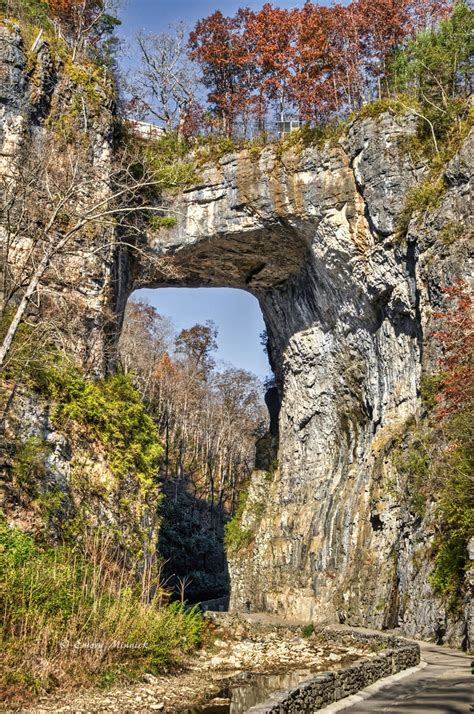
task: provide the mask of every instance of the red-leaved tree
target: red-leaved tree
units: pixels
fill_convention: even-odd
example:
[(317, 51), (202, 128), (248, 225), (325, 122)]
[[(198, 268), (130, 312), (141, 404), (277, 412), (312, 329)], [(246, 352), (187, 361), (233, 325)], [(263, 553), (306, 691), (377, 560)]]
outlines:
[(233, 18), (226, 17), (219, 11), (214, 12), (211, 16), (198, 22), (189, 39), (190, 58), (201, 64), (203, 85), (208, 89), (208, 100), (222, 121), (223, 132), (228, 136), (232, 135), (233, 129), (239, 115), (246, 112), (251, 103), (253, 76), (251, 64), (252, 55), (245, 43), (245, 26), (251, 11), (244, 9), (238, 11)]
[(204, 84), (209, 90), (208, 99), (221, 120), (226, 134), (233, 135), (237, 127), (248, 126), (252, 119), (261, 131), (266, 120), (275, 110), (299, 116), (309, 122), (323, 122), (356, 109), (366, 102), (390, 93), (386, 79), (387, 65), (398, 49), (419, 31), (433, 26), (448, 13), (452, 5), (451, 0), (369, 0), (354, 0), (347, 5), (336, 4), (331, 7), (323, 7), (308, 0), (302, 8), (290, 10), (276, 8), (267, 2), (258, 13), (243, 8), (233, 17), (225, 17), (219, 10), (198, 23), (190, 36), (190, 57), (200, 65)]
[(443, 350), (443, 355), (439, 362), (442, 372), (442, 382), (441, 389), (437, 397), (439, 403), (437, 414), (439, 418), (450, 416), (464, 409), (474, 399), (474, 339), (473, 300), (468, 284), (464, 280), (458, 279), (452, 287), (445, 288), (444, 292), (449, 303), (446, 311), (435, 313), (434, 317), (441, 321), (441, 328), (432, 334), (441, 343)]
[(295, 43), (297, 35), (297, 28), (296, 23), (298, 12), (275, 8), (267, 2), (258, 13), (251, 13), (246, 17), (245, 40), (252, 66), (256, 69), (253, 75), (253, 82), (257, 97), (254, 110), (258, 119), (258, 126), (261, 131), (265, 128), (265, 118), (269, 104), (274, 102), (282, 112), (290, 103), (292, 99), (292, 89), (291, 84), (295, 69), (294, 63)]
[(109, 14), (115, 4), (114, 0), (47, 0), (52, 16), (56, 23), (58, 32), (71, 43), (74, 59), (78, 51), (83, 49), (88, 43), (97, 46), (104, 37), (110, 35), (115, 25), (120, 24), (118, 20)]

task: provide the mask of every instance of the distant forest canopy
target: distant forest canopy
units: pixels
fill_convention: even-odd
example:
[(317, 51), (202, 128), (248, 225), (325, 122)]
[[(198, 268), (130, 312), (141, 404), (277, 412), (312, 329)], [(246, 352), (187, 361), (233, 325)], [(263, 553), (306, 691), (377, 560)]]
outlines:
[[(424, 72), (426, 84), (443, 84), (447, 73), (456, 80), (447, 93), (468, 91), (469, 26), (472, 22), (472, 12), (464, 2), (453, 3), (446, 0), (356, 0), (345, 6), (339, 3), (327, 8), (307, 1), (302, 8), (287, 10), (266, 4), (257, 12), (242, 7), (233, 17), (225, 17), (220, 10), (199, 21), (187, 38), (180, 27), (173, 34), (143, 35), (138, 38), (143, 58), (135, 97), (135, 108), (145, 108), (171, 128), (173, 124), (173, 100), (178, 122), (191, 136), (206, 130), (232, 137), (247, 137), (274, 131), (276, 119), (294, 120), (315, 125), (338, 121), (368, 102), (405, 93), (420, 100), (419, 73)], [(198, 86), (204, 86), (207, 95), (204, 105), (199, 101), (202, 93)]]
[[(214, 135), (232, 138), (267, 137), (275, 133), (276, 120), (295, 121), (296, 125), (323, 126), (337, 123), (373, 100), (400, 98), (439, 136), (460, 115), (459, 106), (453, 108), (453, 97), (465, 98), (471, 90), (473, 12), (466, 0), (355, 0), (347, 5), (335, 4), (327, 7), (308, 1), (302, 8), (282, 9), (267, 3), (258, 11), (242, 8), (229, 18), (219, 10), (199, 21), (190, 33), (183, 22), (164, 33), (139, 33), (136, 39), (141, 61), (132, 78), (119, 75), (123, 110), (130, 118), (148, 120), (186, 137)], [(117, 53), (120, 43), (114, 32), (121, 0), (0, 0), (0, 11), (44, 32), (69, 46), (73, 59), (92, 60), (117, 72)]]

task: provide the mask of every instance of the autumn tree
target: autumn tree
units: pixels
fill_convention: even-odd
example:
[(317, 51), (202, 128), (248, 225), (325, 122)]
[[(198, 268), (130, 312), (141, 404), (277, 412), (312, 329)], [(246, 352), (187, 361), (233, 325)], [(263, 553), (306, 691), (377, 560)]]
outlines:
[(465, 409), (472, 404), (474, 397), (474, 304), (469, 286), (464, 280), (457, 280), (453, 286), (444, 289), (448, 308), (443, 312), (438, 312), (433, 315), (441, 324), (441, 328), (434, 332), (433, 337), (440, 343), (443, 353), (439, 363), (441, 370), (441, 388), (437, 398), (439, 403), (438, 414), (439, 418), (444, 418), (455, 414)]
[(297, 33), (294, 55), (295, 68), (291, 79), (292, 95), (298, 108), (299, 115), (306, 121), (325, 121), (334, 112), (341, 108), (344, 102), (343, 95), (344, 79), (341, 60), (344, 44), (341, 37), (341, 8), (337, 6), (333, 8), (326, 8), (307, 3), (296, 13)]
[(198, 22), (189, 38), (189, 48), (190, 58), (200, 64), (202, 73), (202, 82), (208, 90), (208, 101), (221, 120), (223, 133), (228, 136), (232, 135), (239, 115), (246, 115), (251, 98), (254, 79), (251, 53), (245, 42), (245, 31), (247, 20), (252, 14), (248, 9), (240, 9), (234, 17), (226, 17), (218, 10), (207, 18)]
[[(203, 83), (208, 88), (211, 107), (221, 117), (226, 135), (236, 134), (237, 118), (245, 128), (254, 122), (261, 131), (277, 106), (287, 114), (295, 114), (310, 122), (327, 122), (335, 117), (339, 118), (367, 102), (390, 94), (389, 69), (393, 59), (420, 31), (435, 32), (452, 7), (450, 0), (381, 0), (375, 4), (369, 0), (355, 0), (347, 5), (337, 4), (331, 7), (322, 7), (308, 0), (301, 9), (283, 10), (266, 3), (260, 11), (239, 10), (234, 17), (224, 17), (220, 11), (199, 22), (190, 36), (190, 57), (201, 66)], [(444, 71), (451, 71), (453, 61), (446, 61)], [(457, 67), (459, 61), (451, 57)]]
[(175, 343), (175, 347), (177, 354), (183, 358), (195, 373), (206, 378), (215, 365), (212, 354), (217, 348), (217, 329), (215, 325), (212, 321), (208, 321), (204, 324), (198, 324), (188, 329), (183, 329), (176, 338)]
[(79, 51), (83, 50), (88, 45), (96, 50), (105, 39), (110, 39), (116, 25), (121, 24), (112, 13), (117, 8), (117, 3), (112, 0), (47, 0), (50, 12), (55, 22), (57, 30), (66, 40), (70, 41), (72, 48), (72, 56), (73, 62)]
[(294, 73), (294, 45), (297, 27), (295, 22), (298, 12), (275, 8), (267, 2), (260, 11), (255, 13), (249, 13), (246, 18), (245, 35), (246, 45), (249, 49), (249, 56), (255, 68), (254, 73), (254, 81), (256, 96), (255, 112), (258, 119), (258, 126), (262, 131), (265, 127), (265, 120), (269, 105), (273, 104), (279, 113), (283, 113), (291, 104), (291, 80)]

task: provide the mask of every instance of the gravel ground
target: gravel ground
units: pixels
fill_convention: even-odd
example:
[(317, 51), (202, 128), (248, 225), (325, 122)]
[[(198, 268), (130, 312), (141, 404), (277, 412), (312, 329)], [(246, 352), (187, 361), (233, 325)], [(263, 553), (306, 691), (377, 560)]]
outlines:
[(303, 637), (293, 632), (250, 632), (246, 629), (230, 639), (218, 630), (206, 647), (182, 664), (181, 671), (158, 677), (148, 674), (144, 674), (143, 681), (126, 686), (116, 686), (107, 690), (87, 690), (60, 693), (39, 699), (33, 706), (3, 710), (9, 712), (18, 711), (30, 714), (41, 714), (45, 712), (66, 712), (83, 713), (102, 712), (140, 713), (157, 712), (174, 713), (216, 697), (243, 672), (265, 674), (280, 673), (296, 670), (306, 670), (313, 672), (335, 669), (362, 656), (370, 656), (371, 646), (358, 643), (343, 642), (339, 645), (327, 643), (319, 636)]

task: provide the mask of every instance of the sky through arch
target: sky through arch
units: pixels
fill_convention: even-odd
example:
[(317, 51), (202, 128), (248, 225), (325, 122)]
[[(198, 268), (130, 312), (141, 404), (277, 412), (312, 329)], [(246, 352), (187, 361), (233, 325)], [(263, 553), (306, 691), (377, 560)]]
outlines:
[(208, 320), (214, 321), (218, 329), (218, 350), (216, 360), (251, 371), (263, 379), (271, 372), (266, 355), (260, 343), (260, 335), (264, 328), (263, 318), (257, 299), (243, 290), (220, 288), (161, 288), (159, 289), (143, 289), (134, 292), (131, 299), (143, 301), (155, 307), (160, 314), (171, 319), (177, 331)]

